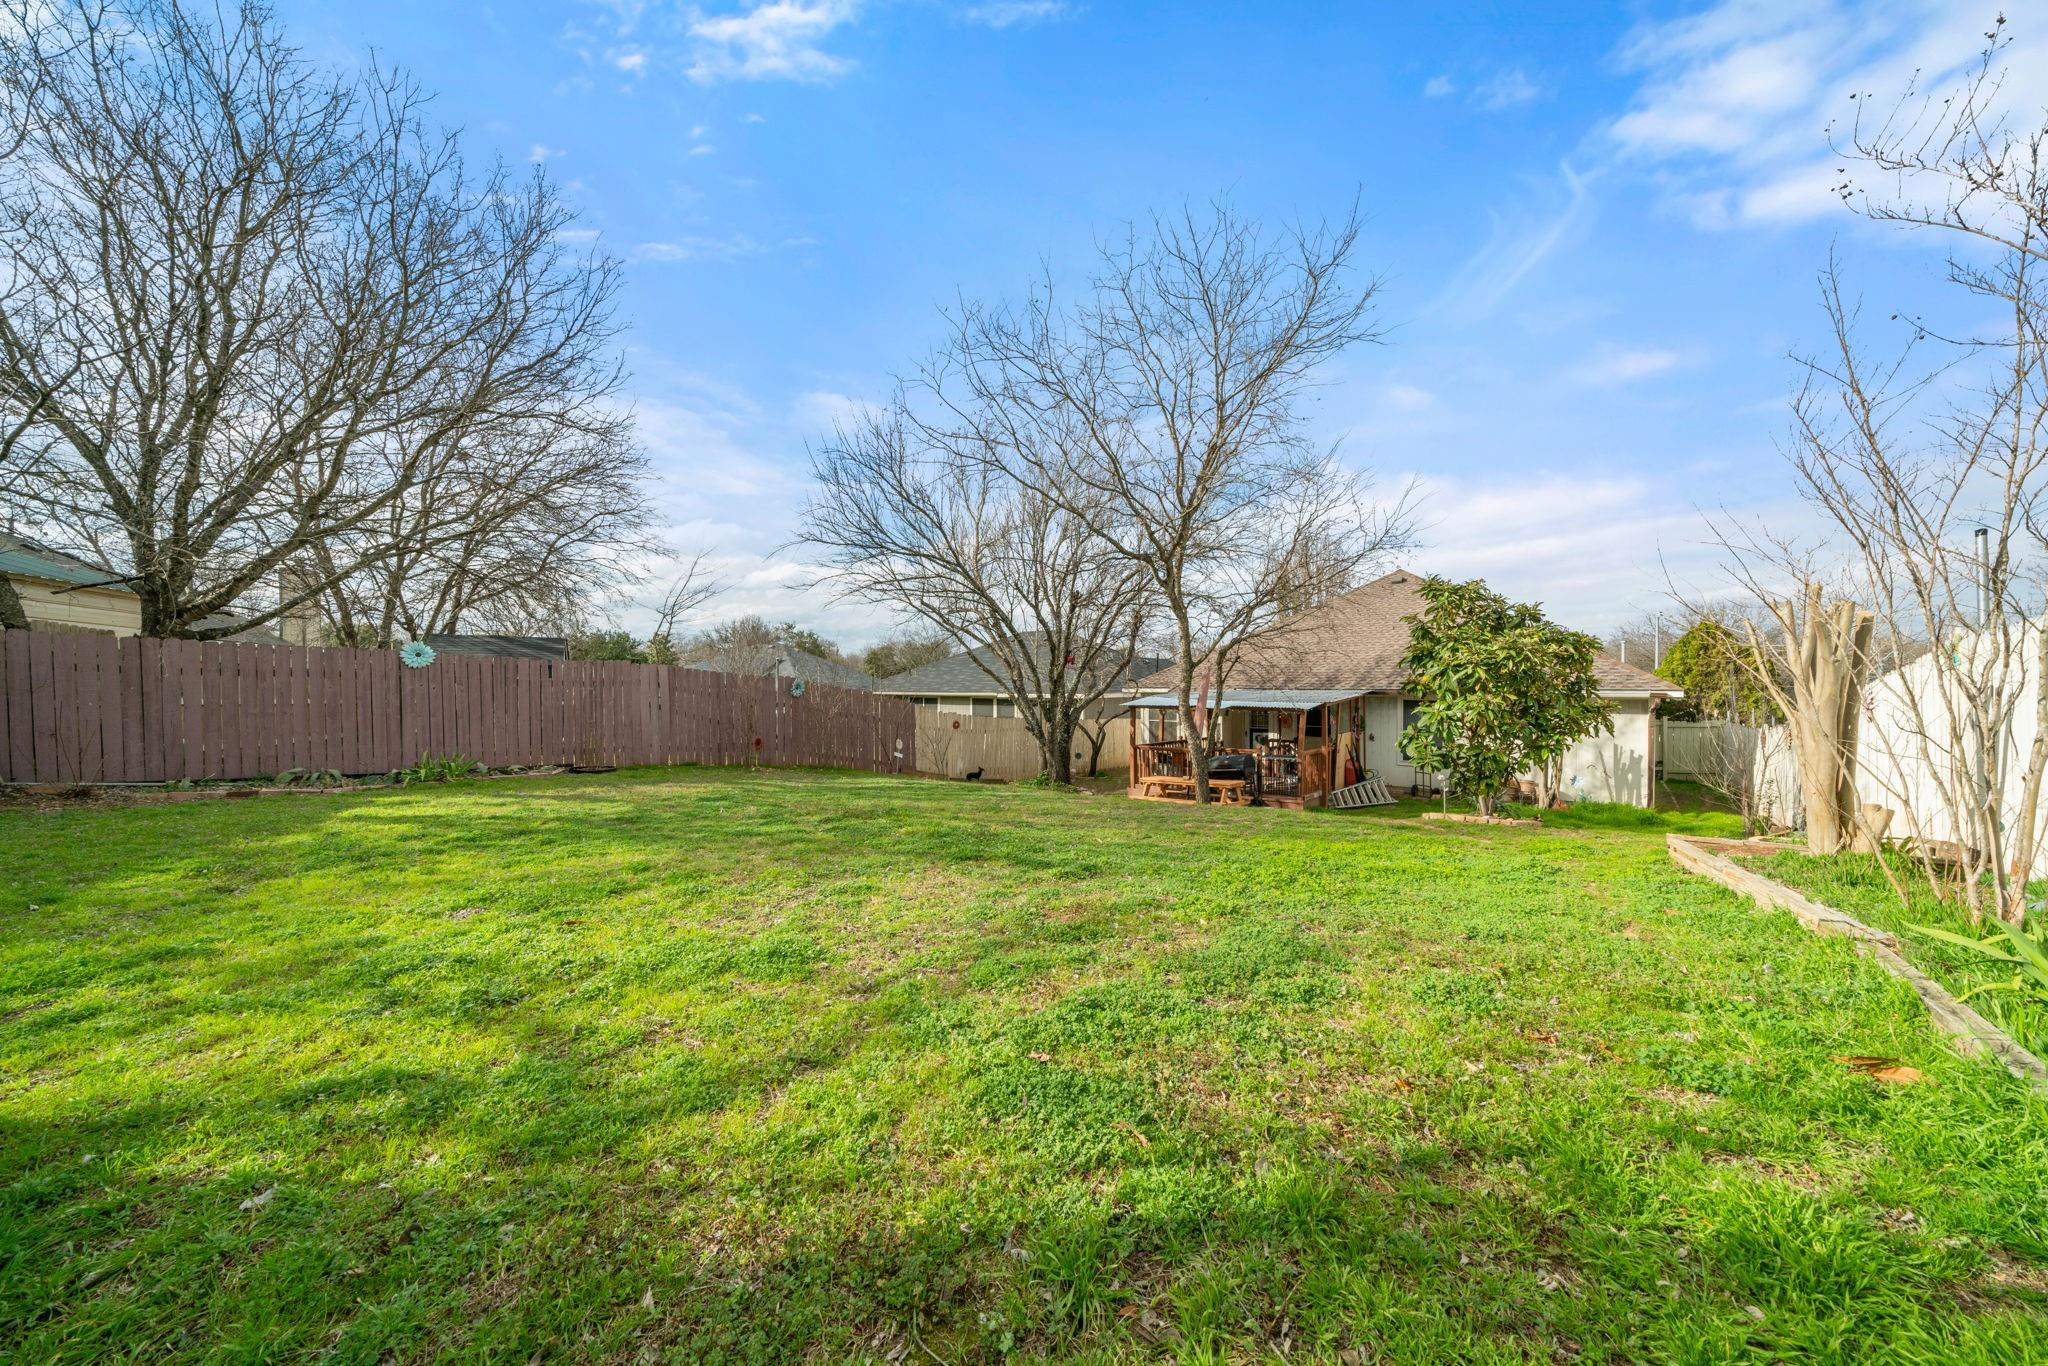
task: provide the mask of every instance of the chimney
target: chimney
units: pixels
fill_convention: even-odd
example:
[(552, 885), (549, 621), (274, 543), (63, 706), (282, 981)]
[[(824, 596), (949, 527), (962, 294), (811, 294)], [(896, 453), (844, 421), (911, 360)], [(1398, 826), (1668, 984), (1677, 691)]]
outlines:
[[(286, 608), (277, 619), (276, 629), (287, 643), (298, 646), (325, 644), (325, 633), (320, 618), (317, 599), (309, 598), (295, 606)], [(279, 570), (279, 601), (284, 602), (314, 587), (318, 580), (302, 565), (288, 561)]]
[(1991, 609), (1990, 557), (1988, 529), (1980, 526), (1974, 533), (1975, 547), (1976, 623), (1980, 630), (1989, 626)]

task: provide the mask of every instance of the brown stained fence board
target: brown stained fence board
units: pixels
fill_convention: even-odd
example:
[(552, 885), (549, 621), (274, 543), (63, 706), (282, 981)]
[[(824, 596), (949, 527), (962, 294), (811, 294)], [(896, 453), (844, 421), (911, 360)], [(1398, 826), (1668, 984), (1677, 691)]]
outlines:
[[(97, 744), (98, 695), (96, 674), (87, 650), (93, 638), (80, 633), (63, 633), (53, 637), (56, 644), (54, 670), (59, 703), (57, 735), (59, 782), (94, 782), (100, 780), (100, 757)], [(89, 747), (87, 737), (95, 741)]]
[(375, 771), (376, 766), (373, 757), (373, 717), (370, 692), (374, 656), (367, 650), (350, 650), (350, 663), (352, 715), (347, 749), (350, 772), (360, 774)]
[(166, 777), (163, 706), (162, 657), (161, 640), (137, 636), (139, 696), (138, 700), (143, 766), (140, 778), (145, 781), (163, 781)]
[(159, 751), (159, 780), (174, 781), (184, 777), (182, 738), (187, 713), (180, 674), (179, 641), (161, 639), (156, 642), (158, 661), (157, 691)]
[(274, 772), (283, 772), (296, 766), (296, 728), (292, 723), (292, 701), (295, 683), (292, 665), (295, 652), (291, 647), (277, 646), (268, 651), (265, 670), (267, 692), (265, 707), (269, 737), (268, 751)]
[(356, 675), (354, 649), (340, 649), (327, 652), (331, 655), (335, 683), (330, 767), (344, 774), (362, 772), (358, 763)]
[(130, 782), (130, 765), (128, 751), (129, 722), (133, 709), (128, 700), (124, 669), (128, 654), (121, 639), (107, 637), (100, 662), (100, 706), (102, 733), (101, 739), (104, 767), (103, 782)]
[(27, 647), (24, 659), (32, 704), (29, 720), (29, 762), (25, 765), (29, 781), (52, 782), (57, 781), (56, 722), (59, 700), (56, 694), (55, 663), (52, 646), (57, 637), (20, 632), (23, 645)]
[(246, 736), (246, 725), (248, 696), (245, 652), (249, 647), (233, 642), (221, 642), (215, 647), (226, 677), (224, 692), (227, 710), (223, 718), (223, 777), (248, 778), (255, 770)]
[(12, 717), (16, 710), (10, 680), (13, 676), (11, 653), (5, 639), (16, 632), (0, 629), (0, 782), (14, 782), (19, 780), (15, 777), (12, 740), (13, 728)]
[(228, 777), (224, 756), (227, 743), (226, 728), (233, 714), (226, 695), (231, 672), (223, 651), (196, 646), (202, 672), (202, 692), (205, 717), (202, 750), (202, 773), (209, 778)]

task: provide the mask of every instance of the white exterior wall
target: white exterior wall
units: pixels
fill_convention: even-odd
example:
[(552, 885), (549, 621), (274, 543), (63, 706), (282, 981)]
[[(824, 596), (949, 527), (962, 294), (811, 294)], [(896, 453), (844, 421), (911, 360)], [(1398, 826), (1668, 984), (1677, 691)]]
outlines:
[(1600, 733), (1579, 742), (1567, 753), (1564, 763), (1561, 793), (1566, 800), (1622, 803), (1640, 806), (1649, 805), (1652, 764), (1651, 704), (1647, 698), (1626, 698), (1614, 700), (1613, 734)]
[(72, 588), (62, 591), (67, 585), (19, 576), (10, 576), (32, 629), (39, 624), (109, 633), (118, 636), (138, 635), (141, 625), (139, 600), (134, 594), (91, 588)]

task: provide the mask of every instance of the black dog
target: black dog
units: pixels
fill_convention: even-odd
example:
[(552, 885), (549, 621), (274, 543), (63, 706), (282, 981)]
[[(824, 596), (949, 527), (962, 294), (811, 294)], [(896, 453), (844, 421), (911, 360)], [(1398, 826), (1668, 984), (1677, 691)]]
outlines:
[(981, 779), (984, 769), (978, 768), (964, 775), (963, 781), (970, 782), (977, 782)]

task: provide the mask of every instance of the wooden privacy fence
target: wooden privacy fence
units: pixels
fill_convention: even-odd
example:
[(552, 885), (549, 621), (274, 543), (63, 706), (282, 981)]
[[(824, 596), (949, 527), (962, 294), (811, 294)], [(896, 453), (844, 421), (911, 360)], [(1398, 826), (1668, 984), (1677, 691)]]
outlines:
[[(916, 753), (924, 771), (957, 778), (979, 768), (984, 777), (1020, 781), (1037, 776), (1042, 768), (1040, 749), (1021, 718), (972, 716), (920, 707), (916, 717), (917, 738)], [(1111, 718), (1098, 759), (1099, 770), (1125, 769), (1130, 763), (1128, 728), (1120, 715)], [(1090, 740), (1077, 734), (1074, 745), (1074, 773), (1086, 774)]]
[(908, 700), (816, 685), (793, 698), (789, 680), (628, 663), (442, 657), (423, 669), (405, 668), (392, 651), (307, 648), (8, 630), (0, 645), (0, 783), (96, 783), (255, 778), (295, 769), (375, 774), (416, 764), (425, 756), (457, 755), (495, 767), (540, 764), (608, 765), (689, 763), (838, 766), (886, 772), (915, 769), (915, 715)]

